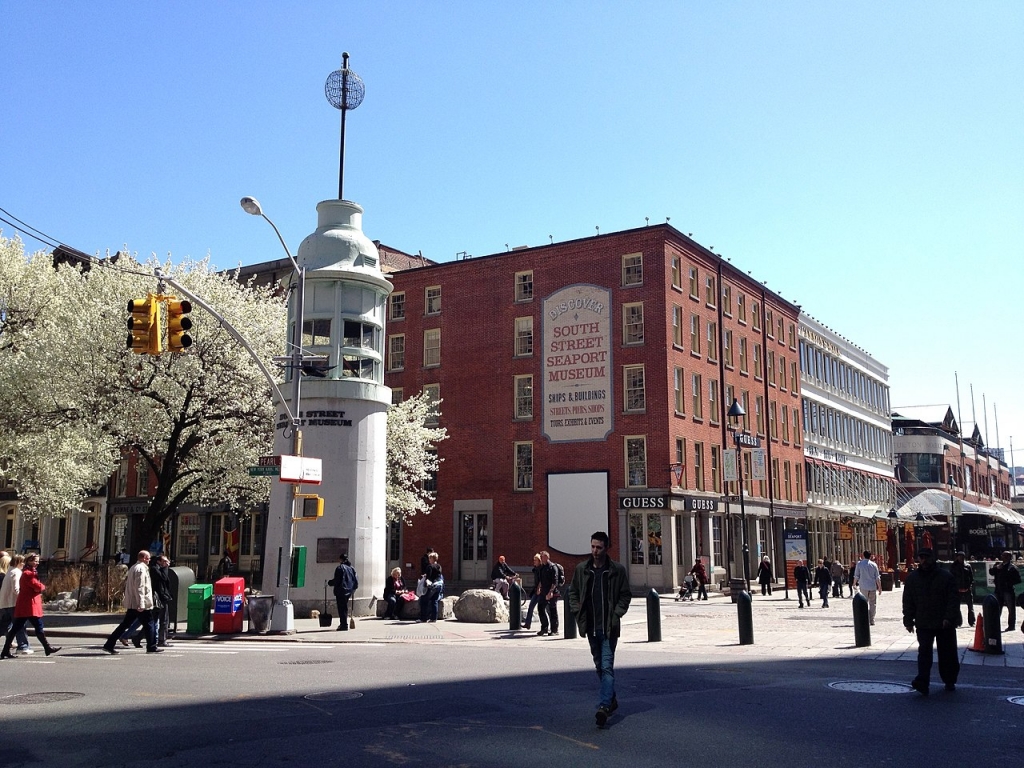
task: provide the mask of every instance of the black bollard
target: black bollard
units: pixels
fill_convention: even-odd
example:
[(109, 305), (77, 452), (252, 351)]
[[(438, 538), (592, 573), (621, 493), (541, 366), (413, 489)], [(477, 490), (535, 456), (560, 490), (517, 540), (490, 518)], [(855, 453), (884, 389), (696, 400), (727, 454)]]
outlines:
[(648, 642), (660, 642), (662, 639), (660, 609), (660, 598), (656, 590), (651, 589), (647, 596), (647, 610)]
[(739, 634), (739, 641), (740, 645), (747, 645), (754, 644), (752, 613), (752, 599), (749, 592), (743, 590), (738, 593), (736, 603), (737, 603)]
[(576, 639), (578, 636), (578, 629), (575, 616), (569, 609), (567, 604), (564, 612), (563, 621), (563, 635), (564, 639)]
[(985, 645), (985, 653), (994, 654), (1004, 654), (1001, 639), (1002, 628), (1001, 623), (1001, 613), (1002, 607), (998, 599), (993, 594), (989, 594), (982, 601), (982, 617), (984, 629)]
[(867, 598), (859, 592), (853, 596), (853, 615), (856, 647), (866, 647), (871, 645), (869, 614), (869, 607)]
[(510, 584), (509, 601), (509, 627), (510, 631), (517, 631), (521, 629), (522, 609), (522, 589), (518, 581), (514, 581)]

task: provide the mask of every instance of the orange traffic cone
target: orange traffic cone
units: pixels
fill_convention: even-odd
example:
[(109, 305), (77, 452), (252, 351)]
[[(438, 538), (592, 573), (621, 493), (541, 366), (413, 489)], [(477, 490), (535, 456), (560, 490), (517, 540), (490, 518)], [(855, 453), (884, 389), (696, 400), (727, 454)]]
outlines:
[(969, 647), (968, 650), (979, 652), (986, 652), (986, 648), (984, 630), (982, 616), (978, 614), (975, 627), (976, 630), (973, 642)]

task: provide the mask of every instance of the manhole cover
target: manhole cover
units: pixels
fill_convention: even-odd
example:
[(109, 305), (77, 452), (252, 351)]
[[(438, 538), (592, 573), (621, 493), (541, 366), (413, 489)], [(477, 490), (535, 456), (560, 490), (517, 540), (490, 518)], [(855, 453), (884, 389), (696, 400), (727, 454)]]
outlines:
[(361, 692), (345, 691), (329, 691), (331, 692), (311, 693), (302, 698), (313, 701), (337, 701), (357, 699), (363, 696)]
[(74, 692), (44, 692), (38, 693), (20, 694), (0, 697), (0, 704), (34, 704), (51, 703), (76, 699), (84, 696), (84, 693)]
[(1014, 696), (1007, 699), (1011, 704), (1014, 704), (1024, 706), (1024, 696)]
[(836, 690), (850, 692), (876, 694), (900, 694), (912, 692), (911, 686), (906, 684), (874, 681), (840, 681), (831, 683), (830, 682), (829, 687)]
[(285, 665), (313, 665), (333, 663), (332, 660), (318, 659), (311, 659), (309, 660), (302, 660), (284, 661), (278, 663)]

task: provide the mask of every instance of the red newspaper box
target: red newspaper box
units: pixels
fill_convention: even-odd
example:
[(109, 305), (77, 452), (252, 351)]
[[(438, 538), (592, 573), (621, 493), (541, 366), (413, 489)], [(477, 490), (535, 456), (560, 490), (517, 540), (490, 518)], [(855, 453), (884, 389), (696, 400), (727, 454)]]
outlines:
[(224, 577), (214, 583), (214, 604), (213, 633), (219, 634), (242, 633), (243, 619), (244, 579), (239, 577)]

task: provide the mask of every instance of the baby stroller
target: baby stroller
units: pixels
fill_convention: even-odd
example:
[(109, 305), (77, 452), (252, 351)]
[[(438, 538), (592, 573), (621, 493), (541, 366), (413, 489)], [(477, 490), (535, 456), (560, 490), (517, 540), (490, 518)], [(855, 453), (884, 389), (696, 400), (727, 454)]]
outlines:
[(677, 601), (694, 600), (693, 594), (696, 584), (696, 580), (693, 574), (687, 574), (684, 579), (683, 584), (680, 588), (679, 593), (675, 599)]

